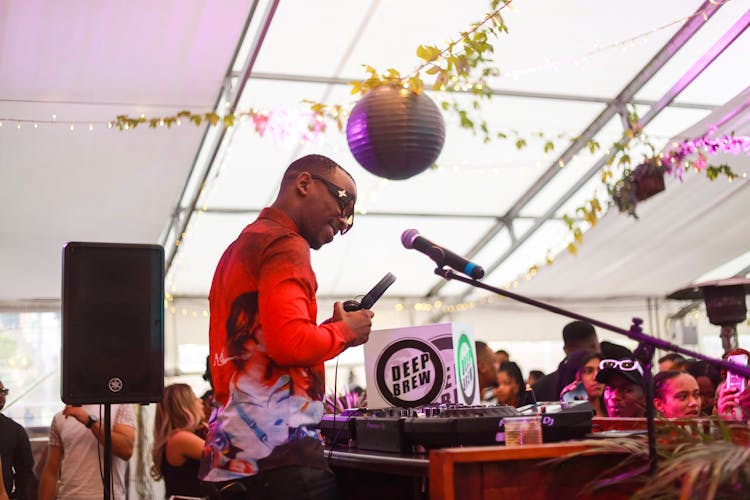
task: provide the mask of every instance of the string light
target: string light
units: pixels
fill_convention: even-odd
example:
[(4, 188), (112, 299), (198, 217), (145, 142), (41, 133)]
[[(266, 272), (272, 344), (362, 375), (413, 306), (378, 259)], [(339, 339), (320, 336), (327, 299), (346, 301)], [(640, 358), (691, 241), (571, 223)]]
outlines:
[[(707, 21), (707, 15), (705, 11), (700, 12), (674, 19), (668, 23), (620, 41), (603, 45), (597, 43), (593, 44), (593, 48), (577, 57), (559, 60), (553, 60), (548, 56), (544, 58), (542, 64), (503, 72), (495, 78), (511, 78), (517, 81), (521, 75), (550, 69), (558, 73), (561, 67), (570, 64), (578, 67), (592, 56), (610, 50), (620, 48), (636, 47), (637, 43), (648, 43), (648, 35), (670, 28), (675, 24), (684, 22), (700, 14)], [(241, 121), (253, 116), (258, 133), (264, 135), (265, 127), (262, 122), (267, 121), (271, 124), (269, 128), (286, 137), (295, 129), (300, 136), (294, 143), (301, 143), (312, 142), (326, 127), (325, 122), (316, 115), (317, 119), (310, 118), (308, 122), (299, 119), (296, 124), (287, 123), (283, 126), (273, 125), (275, 115), (282, 118), (289, 110), (279, 110), (275, 112), (262, 111), (258, 112), (254, 107), (247, 112), (238, 114), (236, 118)], [(111, 121), (95, 121), (88, 120), (79, 122), (69, 122), (72, 124), (87, 124), (92, 132), (94, 124), (106, 124), (109, 129), (113, 128), (116, 124)], [(331, 117), (345, 119), (348, 114), (346, 109), (337, 110), (333, 109), (331, 113)], [(21, 128), (21, 123), (32, 123), (30, 119), (12, 118), (2, 118), (7, 121), (17, 122), (17, 128)], [(37, 121), (41, 123), (47, 123), (58, 124), (57, 115), (52, 113), (52, 121)], [(155, 125), (162, 126), (168, 125), (164, 118), (156, 119)], [(126, 123), (121, 125), (125, 131), (135, 127)], [(181, 126), (182, 122), (178, 117), (174, 122), (176, 126)], [(723, 4), (730, 0), (716, 1), (715, 4)], [(145, 114), (140, 114), (140, 120), (146, 120)], [(457, 77), (451, 77), (454, 83), (458, 82)], [(305, 133), (305, 129), (312, 133), (313, 137)], [(468, 84), (463, 83), (465, 90), (469, 88)], [(307, 112), (308, 118), (313, 113)], [(229, 102), (225, 103), (228, 109)], [(511, 7), (508, 1), (507, 6)]]
[[(589, 57), (600, 54), (607, 51), (619, 49), (624, 53), (630, 48), (636, 47), (636, 43), (640, 43), (644, 44), (648, 43), (650, 35), (670, 28), (676, 24), (683, 23), (697, 16), (702, 16), (704, 22), (709, 20), (705, 9), (686, 16), (676, 18), (670, 22), (641, 33), (616, 42), (602, 45), (594, 43), (592, 49), (576, 57), (557, 60), (552, 61), (549, 57), (545, 57), (542, 64), (532, 66), (504, 72), (505, 73), (495, 77), (499, 79), (510, 77), (516, 80), (521, 76), (551, 69), (556, 72), (559, 72), (560, 67), (573, 64), (576, 67), (580, 67), (582, 63), (587, 62)], [(714, 4), (722, 4), (731, 0), (718, 1)]]

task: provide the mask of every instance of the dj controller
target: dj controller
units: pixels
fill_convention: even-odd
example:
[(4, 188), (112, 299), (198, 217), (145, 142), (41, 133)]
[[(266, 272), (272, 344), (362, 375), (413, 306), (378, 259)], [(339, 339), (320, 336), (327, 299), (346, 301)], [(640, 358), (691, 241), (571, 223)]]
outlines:
[(504, 405), (486, 406), (470, 406), (438, 404), (415, 408), (395, 408), (373, 409), (361, 408), (345, 410), (341, 413), (324, 415), (321, 424), (322, 435), (332, 444), (348, 444), (359, 449), (402, 453), (449, 447), (494, 445), (505, 444), (504, 418), (511, 417), (539, 415), (541, 419), (543, 442), (554, 442), (580, 438), (591, 432), (591, 425), (594, 409), (588, 401), (569, 402), (542, 402), (518, 408)]

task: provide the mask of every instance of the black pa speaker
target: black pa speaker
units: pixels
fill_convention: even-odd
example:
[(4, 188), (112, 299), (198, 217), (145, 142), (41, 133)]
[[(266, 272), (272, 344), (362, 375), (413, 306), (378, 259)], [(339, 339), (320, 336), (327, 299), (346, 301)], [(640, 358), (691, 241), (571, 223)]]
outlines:
[(119, 403), (144, 403), (161, 401), (164, 387), (164, 249), (158, 245), (70, 242), (65, 245), (63, 252), (62, 301), (62, 356), (61, 399), (68, 404)]

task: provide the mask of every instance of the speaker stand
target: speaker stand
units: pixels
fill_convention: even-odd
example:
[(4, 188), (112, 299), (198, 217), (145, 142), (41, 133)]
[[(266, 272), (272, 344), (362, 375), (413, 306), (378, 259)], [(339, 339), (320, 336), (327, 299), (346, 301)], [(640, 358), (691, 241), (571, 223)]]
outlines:
[(111, 484), (112, 470), (111, 472), (112, 456), (111, 415), (111, 407), (110, 403), (104, 403), (104, 430), (105, 434), (104, 447), (104, 467), (103, 490), (103, 500), (109, 500), (112, 498), (111, 493)]

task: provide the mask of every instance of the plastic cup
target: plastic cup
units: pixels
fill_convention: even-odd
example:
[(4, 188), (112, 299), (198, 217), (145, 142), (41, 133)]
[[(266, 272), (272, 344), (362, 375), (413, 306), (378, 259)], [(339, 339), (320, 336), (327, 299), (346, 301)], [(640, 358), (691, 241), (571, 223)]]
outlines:
[(537, 445), (542, 444), (541, 415), (530, 416), (508, 417), (504, 418), (505, 440), (506, 446), (521, 445)]

